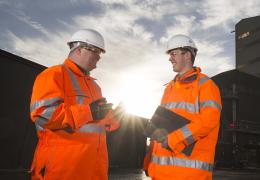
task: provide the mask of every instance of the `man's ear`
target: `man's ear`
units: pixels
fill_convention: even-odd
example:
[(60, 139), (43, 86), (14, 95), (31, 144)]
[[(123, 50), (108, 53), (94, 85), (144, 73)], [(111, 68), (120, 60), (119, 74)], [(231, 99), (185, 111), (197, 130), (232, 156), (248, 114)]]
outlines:
[(81, 48), (76, 48), (75, 51), (76, 55), (79, 56), (81, 55)]
[(192, 55), (190, 51), (187, 51), (184, 55), (186, 59), (188, 59), (192, 60)]

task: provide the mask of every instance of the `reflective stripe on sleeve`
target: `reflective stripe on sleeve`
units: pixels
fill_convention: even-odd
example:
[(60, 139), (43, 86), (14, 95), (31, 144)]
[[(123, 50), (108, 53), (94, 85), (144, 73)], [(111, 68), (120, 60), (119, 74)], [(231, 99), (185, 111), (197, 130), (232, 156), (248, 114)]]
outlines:
[(181, 132), (182, 132), (184, 137), (188, 144), (191, 144), (196, 141), (194, 139), (191, 132), (187, 126), (182, 126), (184, 127), (180, 128)]
[(64, 99), (57, 97), (53, 97), (55, 98), (51, 98), (43, 100), (37, 101), (31, 105), (30, 110), (30, 112), (32, 112), (36, 109), (42, 107), (46, 107), (51, 106), (55, 104), (59, 104), (64, 101), (62, 100)]
[(204, 83), (209, 80), (210, 80), (210, 78), (206, 76), (201, 78), (198, 80), (198, 85), (200, 85)]
[(43, 126), (47, 123), (48, 123), (49, 120), (52, 116), (55, 111), (59, 105), (54, 105), (56, 106), (47, 107), (39, 116), (35, 121), (36, 129), (39, 130), (43, 130)]
[(216, 101), (212, 100), (208, 100), (200, 103), (200, 108), (209, 107), (214, 107), (218, 109), (220, 112), (222, 108)]
[(45, 130), (44, 129), (42, 126), (47, 123), (48, 119), (42, 118), (44, 117), (38, 117), (35, 121), (36, 130), (39, 131)]

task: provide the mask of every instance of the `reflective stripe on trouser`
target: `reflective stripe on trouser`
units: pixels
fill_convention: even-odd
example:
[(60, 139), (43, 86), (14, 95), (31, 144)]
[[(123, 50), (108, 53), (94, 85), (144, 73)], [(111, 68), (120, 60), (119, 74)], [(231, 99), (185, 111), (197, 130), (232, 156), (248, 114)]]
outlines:
[[(102, 126), (101, 126), (94, 124), (87, 124), (83, 125), (80, 129), (76, 130), (76, 132), (87, 133), (93, 133), (104, 134), (106, 132), (104, 127)], [(42, 126), (39, 124), (41, 123), (36, 123), (37, 132), (38, 131), (44, 131), (44, 127), (43, 129)], [(58, 130), (66, 130), (63, 128), (59, 129), (55, 129)], [(44, 119), (42, 118), (38, 118), (37, 120)], [(38, 121), (36, 122), (40, 122), (42, 121)]]
[(151, 163), (152, 162), (158, 165), (165, 165), (178, 166), (182, 167), (198, 169), (205, 170), (212, 172), (213, 170), (213, 164), (212, 164), (205, 162), (197, 160), (191, 160), (182, 158), (168, 157), (165, 156), (159, 157), (155, 155), (152, 155), (151, 159)]

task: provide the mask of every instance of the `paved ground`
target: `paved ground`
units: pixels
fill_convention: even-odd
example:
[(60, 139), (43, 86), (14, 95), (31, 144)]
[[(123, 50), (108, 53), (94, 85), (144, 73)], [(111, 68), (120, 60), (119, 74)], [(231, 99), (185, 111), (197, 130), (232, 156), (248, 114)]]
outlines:
[[(236, 171), (232, 170), (215, 170), (213, 174), (213, 180), (260, 180), (260, 169), (255, 169), (253, 170), (249, 170), (245, 171), (237, 170)], [(146, 177), (142, 170), (117, 169), (113, 169), (110, 173), (109, 178), (109, 180), (149, 180), (151, 179)], [(27, 170), (20, 169), (18, 170), (8, 170), (10, 171), (0, 169), (0, 179), (3, 180), (29, 180), (30, 178), (29, 174), (28, 174)]]
[[(260, 169), (256, 169), (248, 171), (250, 170), (245, 171), (237, 170), (236, 171), (232, 170), (215, 170), (213, 174), (213, 180), (260, 180)], [(140, 170), (129, 170), (125, 169), (125, 170), (112, 170), (109, 176), (109, 180), (150, 180), (150, 178), (147, 178), (144, 173)]]

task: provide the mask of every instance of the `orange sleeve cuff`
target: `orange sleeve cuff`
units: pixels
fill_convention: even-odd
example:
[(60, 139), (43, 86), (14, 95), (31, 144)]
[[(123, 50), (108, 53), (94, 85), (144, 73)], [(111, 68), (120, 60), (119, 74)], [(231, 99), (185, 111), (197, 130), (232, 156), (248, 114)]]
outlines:
[(168, 144), (169, 146), (172, 150), (180, 152), (182, 150), (187, 146), (185, 145), (183, 139), (184, 141), (184, 138), (182, 132), (180, 130), (176, 130), (178, 131), (175, 131), (169, 134), (168, 137)]

